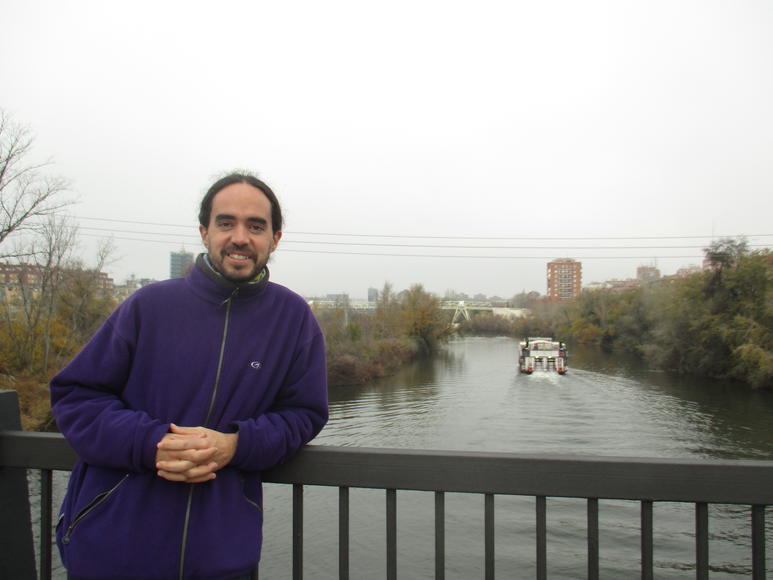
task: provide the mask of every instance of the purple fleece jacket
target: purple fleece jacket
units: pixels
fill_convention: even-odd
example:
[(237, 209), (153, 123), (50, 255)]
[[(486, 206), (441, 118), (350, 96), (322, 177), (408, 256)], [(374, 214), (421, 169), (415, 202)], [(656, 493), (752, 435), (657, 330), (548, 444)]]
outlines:
[[(319, 326), (303, 298), (268, 280), (268, 270), (260, 283), (234, 285), (216, 274), (201, 255), (188, 277), (149, 285), (128, 298), (111, 316), (79, 354), (51, 382), (52, 409), (58, 425), (79, 456), (64, 500), (56, 535), (62, 559), (73, 579), (230, 579), (249, 572), (259, 560), (262, 534), (261, 472), (287, 460), (322, 429), (328, 418), (324, 341)], [(172, 423), (184, 426), (203, 426), (224, 432), (239, 432), (238, 443), (233, 461), (210, 482), (194, 484), (170, 482), (155, 474), (156, 445)]]

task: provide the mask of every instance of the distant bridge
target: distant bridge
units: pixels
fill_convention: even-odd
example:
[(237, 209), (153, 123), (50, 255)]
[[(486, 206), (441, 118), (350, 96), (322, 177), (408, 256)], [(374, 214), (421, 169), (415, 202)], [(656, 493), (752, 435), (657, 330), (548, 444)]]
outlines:
[(487, 311), (497, 316), (510, 319), (523, 318), (529, 316), (531, 311), (525, 308), (513, 308), (493, 306), (491, 302), (477, 301), (443, 301), (439, 304), (442, 310), (454, 310), (454, 315), (452, 319), (452, 324), (457, 324), (462, 320), (470, 321), (470, 311)]
[[(443, 310), (454, 310), (452, 324), (457, 324), (462, 320), (470, 320), (470, 312), (481, 311), (487, 311), (497, 316), (510, 319), (524, 318), (530, 315), (531, 311), (526, 308), (512, 308), (495, 306), (490, 302), (483, 301), (445, 300), (439, 303), (439, 307)], [(320, 300), (314, 299), (308, 301), (312, 307), (327, 308), (342, 308), (359, 311), (374, 311), (378, 302), (363, 300)]]
[(323, 300), (314, 299), (308, 300), (308, 304), (313, 307), (328, 308), (348, 308), (349, 310), (368, 311), (375, 311), (377, 303), (372, 301), (362, 300)]

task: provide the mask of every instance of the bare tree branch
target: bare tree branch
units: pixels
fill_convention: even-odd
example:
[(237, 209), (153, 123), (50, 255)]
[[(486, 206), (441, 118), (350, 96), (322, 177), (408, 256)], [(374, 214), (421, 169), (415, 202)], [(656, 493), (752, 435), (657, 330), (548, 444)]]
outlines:
[(64, 178), (46, 175), (45, 170), (51, 165), (50, 161), (37, 164), (27, 162), (34, 141), (28, 128), (16, 122), (4, 111), (0, 108), (0, 245), (12, 233), (31, 228), (30, 218), (50, 215), (72, 203), (59, 197), (66, 190), (69, 184)]
[(115, 257), (116, 247), (113, 238), (101, 238), (98, 242), (97, 248), (95, 270), (96, 272), (100, 272), (106, 269), (107, 266), (115, 262), (117, 258)]

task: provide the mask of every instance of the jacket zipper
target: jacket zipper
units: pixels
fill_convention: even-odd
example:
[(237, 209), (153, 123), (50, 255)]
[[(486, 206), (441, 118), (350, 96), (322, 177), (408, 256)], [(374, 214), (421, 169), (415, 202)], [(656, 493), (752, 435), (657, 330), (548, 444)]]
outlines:
[[(207, 426), (211, 417), (219, 388), (222, 366), (224, 357), (225, 345), (228, 333), (232, 300), (238, 291), (238, 287), (225, 302), (226, 306), (225, 318), (214, 385), (207, 413), (203, 425)], [(188, 494), (185, 513), (179, 563), (179, 580), (184, 580), (184, 566), (192, 501), (195, 484), (188, 484)]]
[(68, 527), (62, 539), (62, 543), (67, 546), (70, 542), (70, 537), (73, 531), (80, 521), (88, 515), (106, 500), (129, 476), (127, 473), (114, 487), (95, 496), (93, 500), (84, 508), (80, 512)]

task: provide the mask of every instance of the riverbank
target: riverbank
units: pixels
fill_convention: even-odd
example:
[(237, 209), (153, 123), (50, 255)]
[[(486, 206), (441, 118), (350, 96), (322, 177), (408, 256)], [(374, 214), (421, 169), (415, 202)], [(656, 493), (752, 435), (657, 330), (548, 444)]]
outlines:
[(387, 339), (341, 343), (328, 348), (328, 382), (330, 386), (340, 386), (361, 385), (373, 380), (393, 374), (400, 367), (415, 360), (422, 350), (417, 340), (406, 338), (398, 339)]
[(336, 307), (315, 308), (314, 312), (325, 336), (328, 367), (328, 381), (330, 386), (351, 385), (361, 385), (382, 377), (393, 374), (400, 367), (422, 355), (432, 353), (452, 334), (450, 314), (440, 309), (438, 298), (417, 285), (397, 294), (393, 293), (390, 285), (386, 283), (373, 312), (352, 311), (345, 302)]

